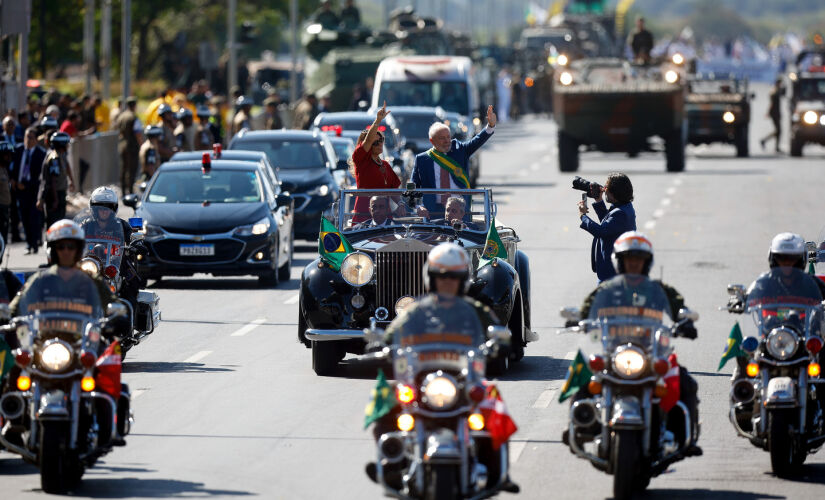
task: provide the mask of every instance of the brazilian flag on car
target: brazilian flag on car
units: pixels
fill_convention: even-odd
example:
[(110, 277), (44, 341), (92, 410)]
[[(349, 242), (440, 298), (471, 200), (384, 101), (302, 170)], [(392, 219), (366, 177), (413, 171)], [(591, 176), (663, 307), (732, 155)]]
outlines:
[(354, 250), (347, 240), (330, 221), (323, 217), (321, 219), (319, 238), (319, 246), (318, 251), (321, 258), (332, 268), (337, 271), (340, 269), (341, 264), (346, 256)]
[(505, 247), (497, 232), (495, 219), (493, 219), (487, 237), (485, 245), (479, 262), (478, 269), (489, 263), (494, 259), (498, 258), (506, 260), (508, 255)]

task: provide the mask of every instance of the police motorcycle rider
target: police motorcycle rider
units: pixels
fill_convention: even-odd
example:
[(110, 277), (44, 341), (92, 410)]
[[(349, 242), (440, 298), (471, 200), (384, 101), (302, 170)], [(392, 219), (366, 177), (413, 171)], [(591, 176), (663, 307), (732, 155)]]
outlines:
[[(685, 305), (683, 296), (673, 287), (658, 280), (650, 280), (649, 275), (654, 259), (653, 245), (643, 233), (636, 231), (628, 231), (619, 236), (615, 242), (612, 257), (613, 264), (618, 273), (616, 277), (603, 282), (586, 297), (580, 310), (580, 319), (588, 318), (598, 293), (612, 290), (629, 289), (649, 281), (660, 286), (667, 300), (671, 320), (676, 321), (680, 311)], [(679, 364), (680, 382), (680, 400), (689, 408), (691, 421), (696, 426), (693, 442), (686, 450), (685, 456), (699, 456), (703, 453), (701, 447), (695, 444), (698, 439), (698, 384), (684, 365)], [(698, 333), (691, 319), (687, 319), (682, 321), (676, 332), (679, 336), (694, 340)], [(580, 399), (591, 397), (585, 385), (573, 398), (571, 404)], [(569, 441), (569, 429), (564, 429), (561, 439), (566, 445)], [(567, 326), (576, 325), (577, 321), (568, 321)], [(591, 429), (593, 435), (599, 434), (599, 429)], [(600, 426), (597, 422), (593, 426)]]
[[(384, 334), (384, 344), (391, 345), (397, 343), (398, 339), (423, 333), (446, 332), (472, 337), (469, 345), (483, 344), (488, 326), (500, 324), (495, 314), (487, 305), (466, 296), (470, 283), (470, 258), (466, 251), (457, 243), (447, 242), (438, 245), (429, 252), (423, 271), (423, 284), (428, 293), (417, 300), (390, 323)], [(397, 408), (375, 422), (373, 435), (377, 442), (383, 434), (395, 430), (395, 422), (399, 412)], [(400, 487), (402, 471), (398, 468), (401, 464), (388, 464), (383, 466), (384, 479), (391, 485)], [(519, 492), (520, 487), (507, 476), (500, 489), (513, 493)], [(377, 483), (376, 462), (366, 464), (366, 474)], [(479, 456), (483, 463), (485, 457)], [(493, 456), (491, 450), (485, 450)]]

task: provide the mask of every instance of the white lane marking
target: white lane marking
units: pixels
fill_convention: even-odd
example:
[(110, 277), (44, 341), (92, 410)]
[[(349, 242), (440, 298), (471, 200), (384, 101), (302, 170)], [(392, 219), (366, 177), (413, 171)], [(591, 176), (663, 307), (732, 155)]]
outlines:
[(530, 164), (530, 169), (534, 171), (538, 171), (540, 167), (540, 164), (537, 162)]
[(675, 187), (671, 187), (667, 189), (666, 192), (669, 196), (673, 196), (676, 192), (676, 188)]
[(146, 392), (146, 391), (141, 389), (137, 389), (137, 390), (132, 391), (130, 399), (133, 400), (135, 399)]
[(664, 213), (665, 213), (663, 209), (659, 208), (655, 210), (654, 209), (653, 216), (656, 219), (663, 217)]
[(517, 462), (521, 455), (527, 444), (527, 441), (511, 441), (509, 446), (510, 458), (510, 464)]
[(292, 304), (296, 304), (299, 300), (299, 296), (300, 295), (296, 294), (285, 301), (284, 300), (284, 304), (290, 305)]
[(204, 358), (213, 352), (214, 351), (200, 351), (193, 355), (183, 361), (183, 363), (194, 363)]
[(532, 406), (532, 408), (543, 409), (547, 408), (554, 398), (556, 394), (556, 389), (549, 389), (542, 392)]
[(239, 336), (243, 336), (252, 331), (260, 325), (264, 323), (267, 320), (264, 318), (259, 318), (249, 323), (235, 331), (230, 336), (238, 337)]
[(664, 198), (661, 200), (661, 204), (664, 206), (669, 206), (671, 203), (671, 199), (669, 198)]
[(675, 177), (673, 184), (677, 186), (682, 185), (683, 183), (683, 181), (681, 177), (677, 177), (676, 179)]
[(647, 221), (644, 225), (644, 228), (647, 230), (651, 230), (655, 228), (656, 224), (656, 221), (654, 220), (649, 220), (651, 221)]
[(529, 176), (529, 172), (525, 169), (521, 169), (523, 170), (520, 170), (518, 175), (521, 177), (525, 177)]
[(565, 354), (564, 359), (572, 361), (576, 356), (577, 352), (572, 351)]

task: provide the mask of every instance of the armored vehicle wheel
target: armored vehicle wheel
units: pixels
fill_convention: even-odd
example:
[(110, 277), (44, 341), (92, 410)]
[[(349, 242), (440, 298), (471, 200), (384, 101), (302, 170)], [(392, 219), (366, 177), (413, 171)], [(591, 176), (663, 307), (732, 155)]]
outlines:
[(312, 341), (311, 345), (312, 353), (312, 361), (313, 369), (317, 375), (325, 376), (333, 374), (337, 368), (339, 361), (343, 358), (343, 354), (335, 343), (331, 341)]
[(668, 172), (680, 172), (684, 170), (685, 164), (684, 154), (685, 150), (685, 145), (683, 139), (682, 129), (680, 128), (672, 131), (666, 139), (665, 144), (666, 168)]
[(802, 157), (802, 152), (803, 146), (802, 142), (792, 137), (790, 147), (790, 155), (793, 157)]
[(736, 128), (735, 135), (735, 144), (737, 153), (737, 157), (749, 157), (748, 129), (747, 125)]
[(578, 145), (575, 139), (562, 131), (558, 131), (558, 148), (559, 168), (561, 172), (574, 172), (578, 170), (579, 164), (579, 160)]

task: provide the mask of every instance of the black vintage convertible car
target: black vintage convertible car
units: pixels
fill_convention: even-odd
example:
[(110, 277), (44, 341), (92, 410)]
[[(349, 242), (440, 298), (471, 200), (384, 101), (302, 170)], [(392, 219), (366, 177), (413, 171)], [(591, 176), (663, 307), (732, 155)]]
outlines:
[[(516, 247), (520, 239), (512, 228), (499, 226), (497, 232), (507, 256), (489, 260), (483, 257), (490, 227), (495, 221), (495, 206), (489, 189), (453, 190), (415, 189), (410, 185), (408, 190), (344, 190), (334, 209), (335, 218), (319, 240), (319, 257), (305, 267), (301, 277), (298, 326), (298, 339), (312, 350), (312, 367), (318, 375), (332, 374), (347, 353), (359, 354), (364, 352), (364, 330), (373, 318), (384, 328), (418, 296), (425, 294), (422, 269), (430, 249), (441, 242), (454, 241), (467, 248), (473, 263), (473, 275), (468, 294), (491, 307), (501, 322), (512, 331), (512, 347), (487, 364), (496, 372), (504, 372), (512, 361), (519, 361), (523, 356), (526, 343), (537, 338), (530, 328), (530, 277), (528, 256)], [(448, 195), (464, 197), (467, 208), (463, 224), (447, 224), (442, 213), (430, 212), (428, 218), (417, 216), (415, 210), (424, 195)], [(370, 214), (355, 212), (356, 198), (388, 197), (394, 214), (391, 220), (378, 226), (370, 224)], [(337, 249), (338, 263), (328, 257)]]

